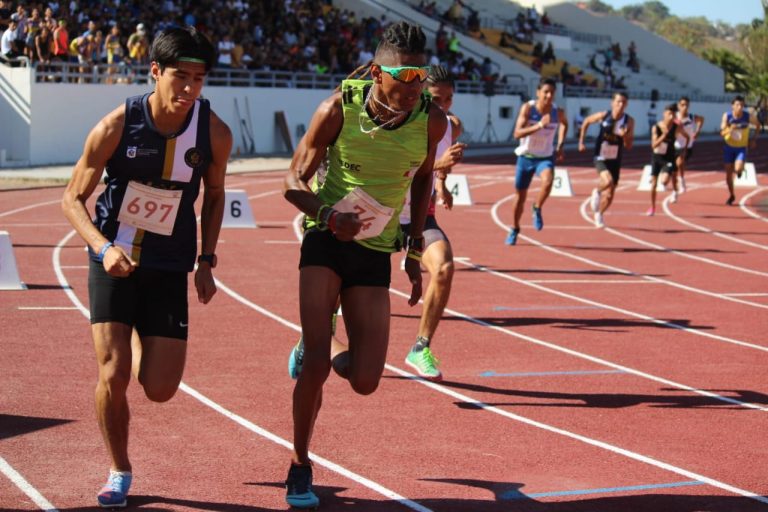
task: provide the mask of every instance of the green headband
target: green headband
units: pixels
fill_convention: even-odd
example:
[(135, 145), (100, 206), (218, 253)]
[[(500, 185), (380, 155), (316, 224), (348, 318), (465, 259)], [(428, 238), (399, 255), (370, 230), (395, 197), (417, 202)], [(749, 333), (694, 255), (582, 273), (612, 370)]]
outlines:
[(206, 64), (206, 61), (202, 59), (189, 57), (181, 57), (177, 60), (180, 62), (188, 62), (193, 63)]

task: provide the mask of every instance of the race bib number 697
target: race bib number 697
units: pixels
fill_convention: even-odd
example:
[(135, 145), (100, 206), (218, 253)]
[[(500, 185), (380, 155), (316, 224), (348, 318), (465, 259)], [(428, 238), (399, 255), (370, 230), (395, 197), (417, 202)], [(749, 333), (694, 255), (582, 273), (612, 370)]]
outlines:
[(182, 190), (163, 190), (132, 181), (128, 184), (118, 217), (119, 221), (140, 229), (167, 236), (172, 234), (182, 195)]

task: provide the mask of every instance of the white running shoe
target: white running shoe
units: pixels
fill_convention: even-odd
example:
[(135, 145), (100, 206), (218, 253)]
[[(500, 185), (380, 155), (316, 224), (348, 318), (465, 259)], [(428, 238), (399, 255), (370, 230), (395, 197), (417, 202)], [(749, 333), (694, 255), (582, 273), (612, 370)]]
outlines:
[(591, 195), (590, 202), (590, 206), (593, 212), (598, 212), (600, 205), (600, 201), (601, 199), (599, 190), (596, 188), (594, 188)]
[(680, 177), (680, 181), (679, 192), (681, 194), (686, 192), (687, 190), (685, 181), (684, 177)]
[(678, 193), (677, 191), (673, 191), (671, 195), (670, 203), (676, 203), (678, 199)]
[(594, 213), (594, 222), (596, 227), (599, 228), (604, 228), (605, 226), (603, 219), (603, 216), (599, 211)]

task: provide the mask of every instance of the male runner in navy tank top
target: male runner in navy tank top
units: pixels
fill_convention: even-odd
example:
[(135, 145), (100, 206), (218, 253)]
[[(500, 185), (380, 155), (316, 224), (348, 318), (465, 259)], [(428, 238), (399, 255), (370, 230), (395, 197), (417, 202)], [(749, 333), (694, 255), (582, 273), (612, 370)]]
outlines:
[(635, 120), (625, 112), (628, 102), (628, 98), (625, 92), (615, 92), (611, 104), (611, 110), (597, 112), (587, 117), (582, 124), (579, 136), (579, 151), (583, 153), (586, 149), (584, 141), (588, 128), (591, 124), (600, 123), (600, 130), (595, 142), (595, 154), (594, 158), (595, 166), (599, 176), (599, 183), (597, 188), (593, 189), (590, 201), (591, 207), (594, 213), (594, 222), (596, 227), (600, 228), (604, 227), (603, 215), (612, 203), (620, 175), (621, 161), (624, 150), (630, 150), (633, 144)]
[[(195, 204), (201, 180), (206, 184), (201, 215), (202, 252), (194, 278), (199, 302), (208, 303), (216, 291), (211, 269), (216, 266), (215, 250), (223, 216), (225, 171), (233, 140), (228, 126), (211, 111), (208, 102), (199, 98), (205, 76), (215, 61), (215, 51), (210, 42), (194, 28), (168, 28), (155, 39), (151, 52), (151, 74), (155, 82), (154, 92), (132, 98), (108, 114), (90, 131), (61, 203), (65, 215), (88, 246), (90, 256), (89, 279), (90, 318), (99, 371), (96, 393), (97, 419), (111, 459), (109, 480), (97, 496), (100, 507), (125, 507), (132, 476), (127, 449), (129, 412), (125, 394), (132, 370), (150, 401), (165, 402), (175, 394), (183, 374), (188, 328), (187, 276), (194, 268), (197, 243)], [(97, 199), (94, 220), (90, 219), (85, 204), (98, 185), (106, 169), (106, 188)]]

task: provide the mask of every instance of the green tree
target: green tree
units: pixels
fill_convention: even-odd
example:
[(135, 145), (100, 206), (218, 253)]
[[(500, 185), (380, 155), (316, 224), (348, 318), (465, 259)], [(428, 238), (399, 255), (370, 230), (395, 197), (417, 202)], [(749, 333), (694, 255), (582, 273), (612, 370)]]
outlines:
[(600, 0), (590, 0), (587, 5), (588, 9), (596, 13), (609, 14), (614, 14), (615, 12), (613, 8), (609, 5), (605, 3)]
[(698, 53), (708, 45), (708, 37), (711, 33), (712, 27), (705, 22), (701, 23), (701, 19), (689, 18), (683, 20), (675, 16), (664, 19), (656, 28), (656, 33), (665, 38), (674, 44), (683, 48), (693, 53)]
[(702, 54), (703, 58), (722, 69), (725, 75), (725, 90), (729, 92), (741, 92), (749, 90), (749, 66), (747, 62), (743, 57), (728, 50), (720, 48), (712, 48), (705, 50)]

